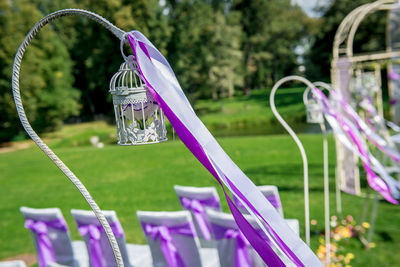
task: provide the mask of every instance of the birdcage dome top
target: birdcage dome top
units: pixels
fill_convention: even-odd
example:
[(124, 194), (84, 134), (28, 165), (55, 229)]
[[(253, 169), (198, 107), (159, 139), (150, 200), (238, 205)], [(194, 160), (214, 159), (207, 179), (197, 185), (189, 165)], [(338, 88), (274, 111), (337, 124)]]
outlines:
[(110, 92), (113, 96), (113, 104), (133, 104), (154, 102), (153, 98), (149, 92), (147, 87), (142, 79), (134, 58), (130, 56), (121, 64), (118, 72), (114, 74), (110, 82)]

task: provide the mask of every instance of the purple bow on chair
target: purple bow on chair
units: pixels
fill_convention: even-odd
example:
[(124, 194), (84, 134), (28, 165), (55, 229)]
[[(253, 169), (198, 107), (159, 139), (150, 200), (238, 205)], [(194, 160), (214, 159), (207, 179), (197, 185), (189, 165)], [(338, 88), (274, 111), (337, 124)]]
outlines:
[[(81, 236), (88, 236), (89, 242), (89, 254), (91, 265), (93, 267), (103, 267), (102, 253), (100, 241), (101, 236), (101, 232), (105, 232), (101, 225), (87, 224), (82, 223), (77, 221), (79, 232)], [(110, 226), (116, 238), (121, 238), (124, 234), (121, 224), (118, 222), (110, 223)]]
[(58, 230), (67, 232), (68, 230), (67, 226), (63, 218), (59, 218), (51, 221), (37, 221), (30, 219), (26, 219), (25, 224), (25, 228), (26, 228), (37, 234), (38, 263), (39, 267), (45, 267), (49, 265), (49, 263), (56, 262), (54, 252), (51, 241), (48, 235), (49, 228), (52, 228)]
[(160, 239), (161, 247), (162, 252), (169, 267), (184, 267), (183, 261), (179, 254), (175, 245), (173, 244), (171, 235), (174, 234), (189, 236), (195, 236), (194, 229), (192, 224), (188, 222), (183, 224), (169, 227), (162, 225), (155, 225), (146, 223), (142, 225), (145, 235), (150, 237), (154, 240)]
[(213, 226), (215, 238), (216, 240), (227, 239), (235, 239), (235, 257), (234, 259), (235, 267), (251, 267), (251, 263), (249, 254), (248, 253), (247, 249), (250, 245), (248, 241), (244, 236), (238, 229), (227, 228), (217, 225)]
[(281, 204), (280, 200), (277, 195), (273, 194), (274, 195), (268, 195), (266, 196), (267, 200), (271, 203), (272, 206), (278, 209), (279, 208), (281, 208)]
[(211, 240), (211, 236), (210, 227), (207, 220), (204, 206), (220, 209), (220, 205), (218, 199), (214, 197), (213, 198), (205, 199), (191, 199), (184, 197), (180, 197), (180, 201), (183, 207), (188, 210), (192, 211), (194, 214), (195, 219), (199, 227), (203, 237), (206, 240)]

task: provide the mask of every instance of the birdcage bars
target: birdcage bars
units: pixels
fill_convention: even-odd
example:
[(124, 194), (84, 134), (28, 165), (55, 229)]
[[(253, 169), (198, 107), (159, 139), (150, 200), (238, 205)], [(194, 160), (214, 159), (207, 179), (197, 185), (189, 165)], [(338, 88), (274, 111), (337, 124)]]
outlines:
[(137, 65), (133, 56), (129, 56), (124, 63), (122, 63), (119, 70), (112, 78), (110, 82), (110, 92), (113, 97), (113, 102), (116, 122), (118, 141), (118, 145), (136, 145), (156, 143), (162, 142), (167, 140), (166, 134), (165, 119), (163, 112), (159, 107), (157, 103), (149, 92), (147, 86), (143, 81), (138, 70)]

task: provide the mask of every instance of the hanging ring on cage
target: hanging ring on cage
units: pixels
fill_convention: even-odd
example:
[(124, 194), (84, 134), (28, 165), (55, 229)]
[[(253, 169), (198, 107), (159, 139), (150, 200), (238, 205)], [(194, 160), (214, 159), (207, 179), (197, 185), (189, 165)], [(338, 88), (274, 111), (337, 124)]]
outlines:
[(124, 54), (124, 48), (123, 50), (124, 44), (128, 43), (128, 34), (130, 33), (126, 32), (125, 32), (120, 40), (120, 48), (121, 54), (125, 61), (127, 61), (128, 57)]

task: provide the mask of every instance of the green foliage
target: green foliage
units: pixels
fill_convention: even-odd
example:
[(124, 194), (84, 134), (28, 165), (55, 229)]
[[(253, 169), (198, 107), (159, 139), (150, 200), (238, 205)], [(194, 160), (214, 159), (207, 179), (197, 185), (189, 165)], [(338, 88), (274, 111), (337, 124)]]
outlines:
[[(308, 53), (305, 58), (306, 60), (306, 76), (311, 79), (316, 80), (329, 80), (330, 74), (330, 63), (332, 56), (333, 43), (335, 34), (342, 20), (354, 9), (363, 4), (370, 3), (370, 0), (356, 0), (352, 1), (342, 0), (333, 0), (330, 5), (322, 9), (323, 16), (314, 25), (314, 33), (312, 43)], [(355, 36), (353, 47), (355, 53), (385, 50), (385, 34), (387, 17), (385, 11), (379, 11), (367, 16), (360, 25)]]
[(297, 45), (299, 45), (303, 37), (307, 35), (309, 19), (299, 6), (292, 6), (290, 0), (271, 0), (267, 1), (259, 0), (250, 1), (242, 0), (237, 1), (233, 1), (233, 9), (241, 12), (242, 16), (241, 23), (243, 27), (242, 49), (244, 54), (244, 60), (243, 64), (246, 69), (244, 93), (249, 93), (250, 89), (263, 87), (266, 85), (271, 87), (275, 80), (293, 72), (297, 64), (297, 59), (294, 50)]
[[(0, 54), (0, 111), (3, 115), (0, 119), (0, 141), (9, 140), (21, 131), (10, 92), (10, 76), (13, 57), (18, 45), (28, 30), (41, 18), (45, 15), (63, 8), (82, 8), (98, 13), (125, 31), (140, 30), (152, 41), (169, 60), (186, 94), (193, 103), (198, 99), (210, 99), (223, 101), (232, 97), (243, 88), (248, 95), (250, 88), (262, 88), (271, 83), (274, 79), (292, 71), (296, 67), (297, 61), (294, 49), (307, 32), (307, 27), (303, 26), (308, 20), (298, 6), (291, 6), (289, 0), (258, 1), (195, 0), (169, 1), (147, 0), (138, 0), (133, 3), (127, 0), (52, 0), (18, 0), (14, 1), (0, 0), (0, 43), (2, 47)], [(119, 41), (100, 25), (84, 17), (64, 17), (53, 22), (42, 31), (29, 47), (23, 61), (21, 85), (24, 104), (29, 114), (29, 118), (36, 130), (41, 131), (54, 129), (71, 116), (78, 116), (82, 120), (91, 120), (98, 115), (112, 116), (111, 97), (108, 91), (109, 80), (118, 69), (122, 61)], [(129, 53), (130, 48), (125, 47), (125, 53)]]
[[(78, 101), (80, 93), (73, 86), (72, 63), (67, 48), (51, 28), (46, 27), (31, 44), (22, 61), (20, 87), (27, 114), (35, 129), (39, 131), (53, 129), (61, 125), (63, 120), (70, 116), (79, 114), (79, 106)], [(36, 22), (42, 18), (41, 14), (32, 3), (25, 1), (11, 1), (1, 0), (0, 25), (0, 67), (0, 114), (0, 142), (9, 139), (16, 135), (22, 130), (19, 124), (11, 94), (11, 71), (14, 55), (20, 43), (28, 31)]]

